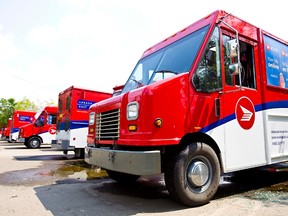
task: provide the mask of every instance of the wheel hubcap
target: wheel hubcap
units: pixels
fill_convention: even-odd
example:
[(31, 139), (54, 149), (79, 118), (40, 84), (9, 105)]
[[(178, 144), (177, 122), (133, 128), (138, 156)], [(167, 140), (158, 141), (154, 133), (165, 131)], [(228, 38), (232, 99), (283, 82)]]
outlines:
[(37, 140), (33, 140), (32, 143), (33, 146), (37, 146), (38, 145), (38, 141)]
[(190, 164), (187, 171), (187, 176), (189, 183), (195, 186), (199, 187), (205, 185), (205, 184), (208, 180), (209, 176), (209, 170), (206, 164), (201, 161), (195, 161)]

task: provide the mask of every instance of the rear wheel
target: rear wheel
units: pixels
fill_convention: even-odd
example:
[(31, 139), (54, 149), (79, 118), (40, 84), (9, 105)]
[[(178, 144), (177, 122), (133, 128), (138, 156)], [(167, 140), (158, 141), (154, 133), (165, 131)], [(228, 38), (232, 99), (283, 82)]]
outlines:
[(83, 159), (84, 157), (84, 152), (85, 154), (84, 149), (85, 148), (77, 148), (74, 150), (75, 156), (75, 158), (78, 158)]
[(106, 171), (110, 178), (120, 183), (125, 184), (133, 183), (141, 176), (135, 175), (124, 173), (118, 172), (116, 171), (106, 170)]
[(172, 197), (179, 202), (185, 205), (190, 206), (197, 206), (202, 205), (208, 203), (212, 199), (218, 188), (220, 180), (220, 166), (219, 161), (216, 154), (212, 148), (208, 145), (204, 143), (193, 143), (185, 147), (176, 155), (170, 159), (167, 167), (165, 173), (165, 181), (167, 189)]
[(35, 137), (31, 137), (28, 141), (27, 143), (27, 147), (33, 149), (40, 148), (41, 144), (41, 140), (39, 138)]

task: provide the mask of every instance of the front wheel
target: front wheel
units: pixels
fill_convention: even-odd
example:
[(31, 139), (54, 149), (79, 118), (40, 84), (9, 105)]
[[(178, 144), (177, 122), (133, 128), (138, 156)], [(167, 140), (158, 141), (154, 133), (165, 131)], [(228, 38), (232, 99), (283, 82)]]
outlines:
[(179, 202), (185, 205), (190, 206), (197, 206), (202, 205), (208, 203), (212, 199), (218, 188), (220, 180), (220, 166), (219, 161), (216, 154), (212, 148), (208, 144), (197, 142), (199, 143), (193, 143), (185, 147), (176, 155), (170, 158), (168, 165), (165, 172), (165, 181), (167, 189), (172, 197)]
[(31, 137), (28, 141), (27, 144), (27, 148), (33, 149), (40, 148), (41, 144), (41, 140), (39, 138), (35, 137)]

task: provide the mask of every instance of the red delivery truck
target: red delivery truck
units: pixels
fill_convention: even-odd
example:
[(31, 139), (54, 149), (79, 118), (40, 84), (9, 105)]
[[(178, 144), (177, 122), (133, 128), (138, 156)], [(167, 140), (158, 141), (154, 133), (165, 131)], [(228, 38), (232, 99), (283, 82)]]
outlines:
[(9, 118), (7, 122), (7, 126), (4, 132), (5, 140), (8, 140), (6, 141), (10, 142), (9, 139), (10, 132), (11, 130), (11, 126), (12, 118)]
[(165, 183), (171, 197), (187, 206), (198, 206), (208, 203), (217, 191), (221, 174), (288, 161), (288, 43), (280, 38), (233, 15), (221, 10), (217, 10), (144, 51), (142, 56), (136, 65), (119, 95), (99, 102), (91, 106), (85, 161), (90, 164), (104, 168), (112, 179), (123, 182), (136, 181), (141, 175), (156, 175), (164, 173)]
[(57, 128), (56, 135), (56, 139), (52, 141), (51, 148), (57, 150), (62, 150), (66, 155), (68, 151), (75, 151), (75, 157), (84, 158), (84, 149), (86, 145), (86, 141), (88, 132), (88, 111), (90, 106), (95, 103), (107, 98), (110, 98), (113, 94), (93, 90), (72, 86), (59, 93), (58, 100)]
[(3, 127), (2, 129), (1, 127), (0, 134), (1, 132), (0, 136), (1, 140), (6, 140), (5, 134), (6, 134), (7, 127)]
[(58, 108), (57, 106), (46, 106), (45, 108), (41, 109), (35, 114), (35, 118), (33, 122), (20, 127), (18, 140), (19, 139), (24, 139), (24, 143), (27, 148), (40, 148), (41, 144), (51, 144), (51, 139), (55, 139), (56, 129), (57, 112)]
[(12, 116), (10, 126), (9, 142), (24, 142), (24, 140), (22, 140), (18, 139), (19, 129), (22, 126), (30, 123), (33, 122), (36, 112), (32, 111), (19, 110), (15, 110), (12, 114)]

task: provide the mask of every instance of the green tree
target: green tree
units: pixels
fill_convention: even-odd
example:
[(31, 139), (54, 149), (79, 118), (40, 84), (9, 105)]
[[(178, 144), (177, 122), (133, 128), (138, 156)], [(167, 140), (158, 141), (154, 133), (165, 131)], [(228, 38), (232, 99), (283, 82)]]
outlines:
[(35, 103), (30, 101), (28, 98), (24, 97), (22, 100), (17, 102), (15, 106), (15, 110), (20, 110), (33, 111), (37, 112), (39, 108)]
[(14, 98), (11, 98), (7, 99), (1, 98), (0, 101), (0, 128), (8, 126), (7, 125), (8, 120), (12, 115), (12, 114), (15, 109), (16, 103)]
[(9, 118), (11, 118), (14, 110), (18, 110), (33, 111), (38, 111), (39, 107), (33, 102), (28, 99), (28, 98), (25, 97), (21, 100), (16, 102), (14, 98), (4, 99), (6, 98), (1, 98), (0, 101), (0, 128), (5, 127), (7, 127), (7, 123)]

